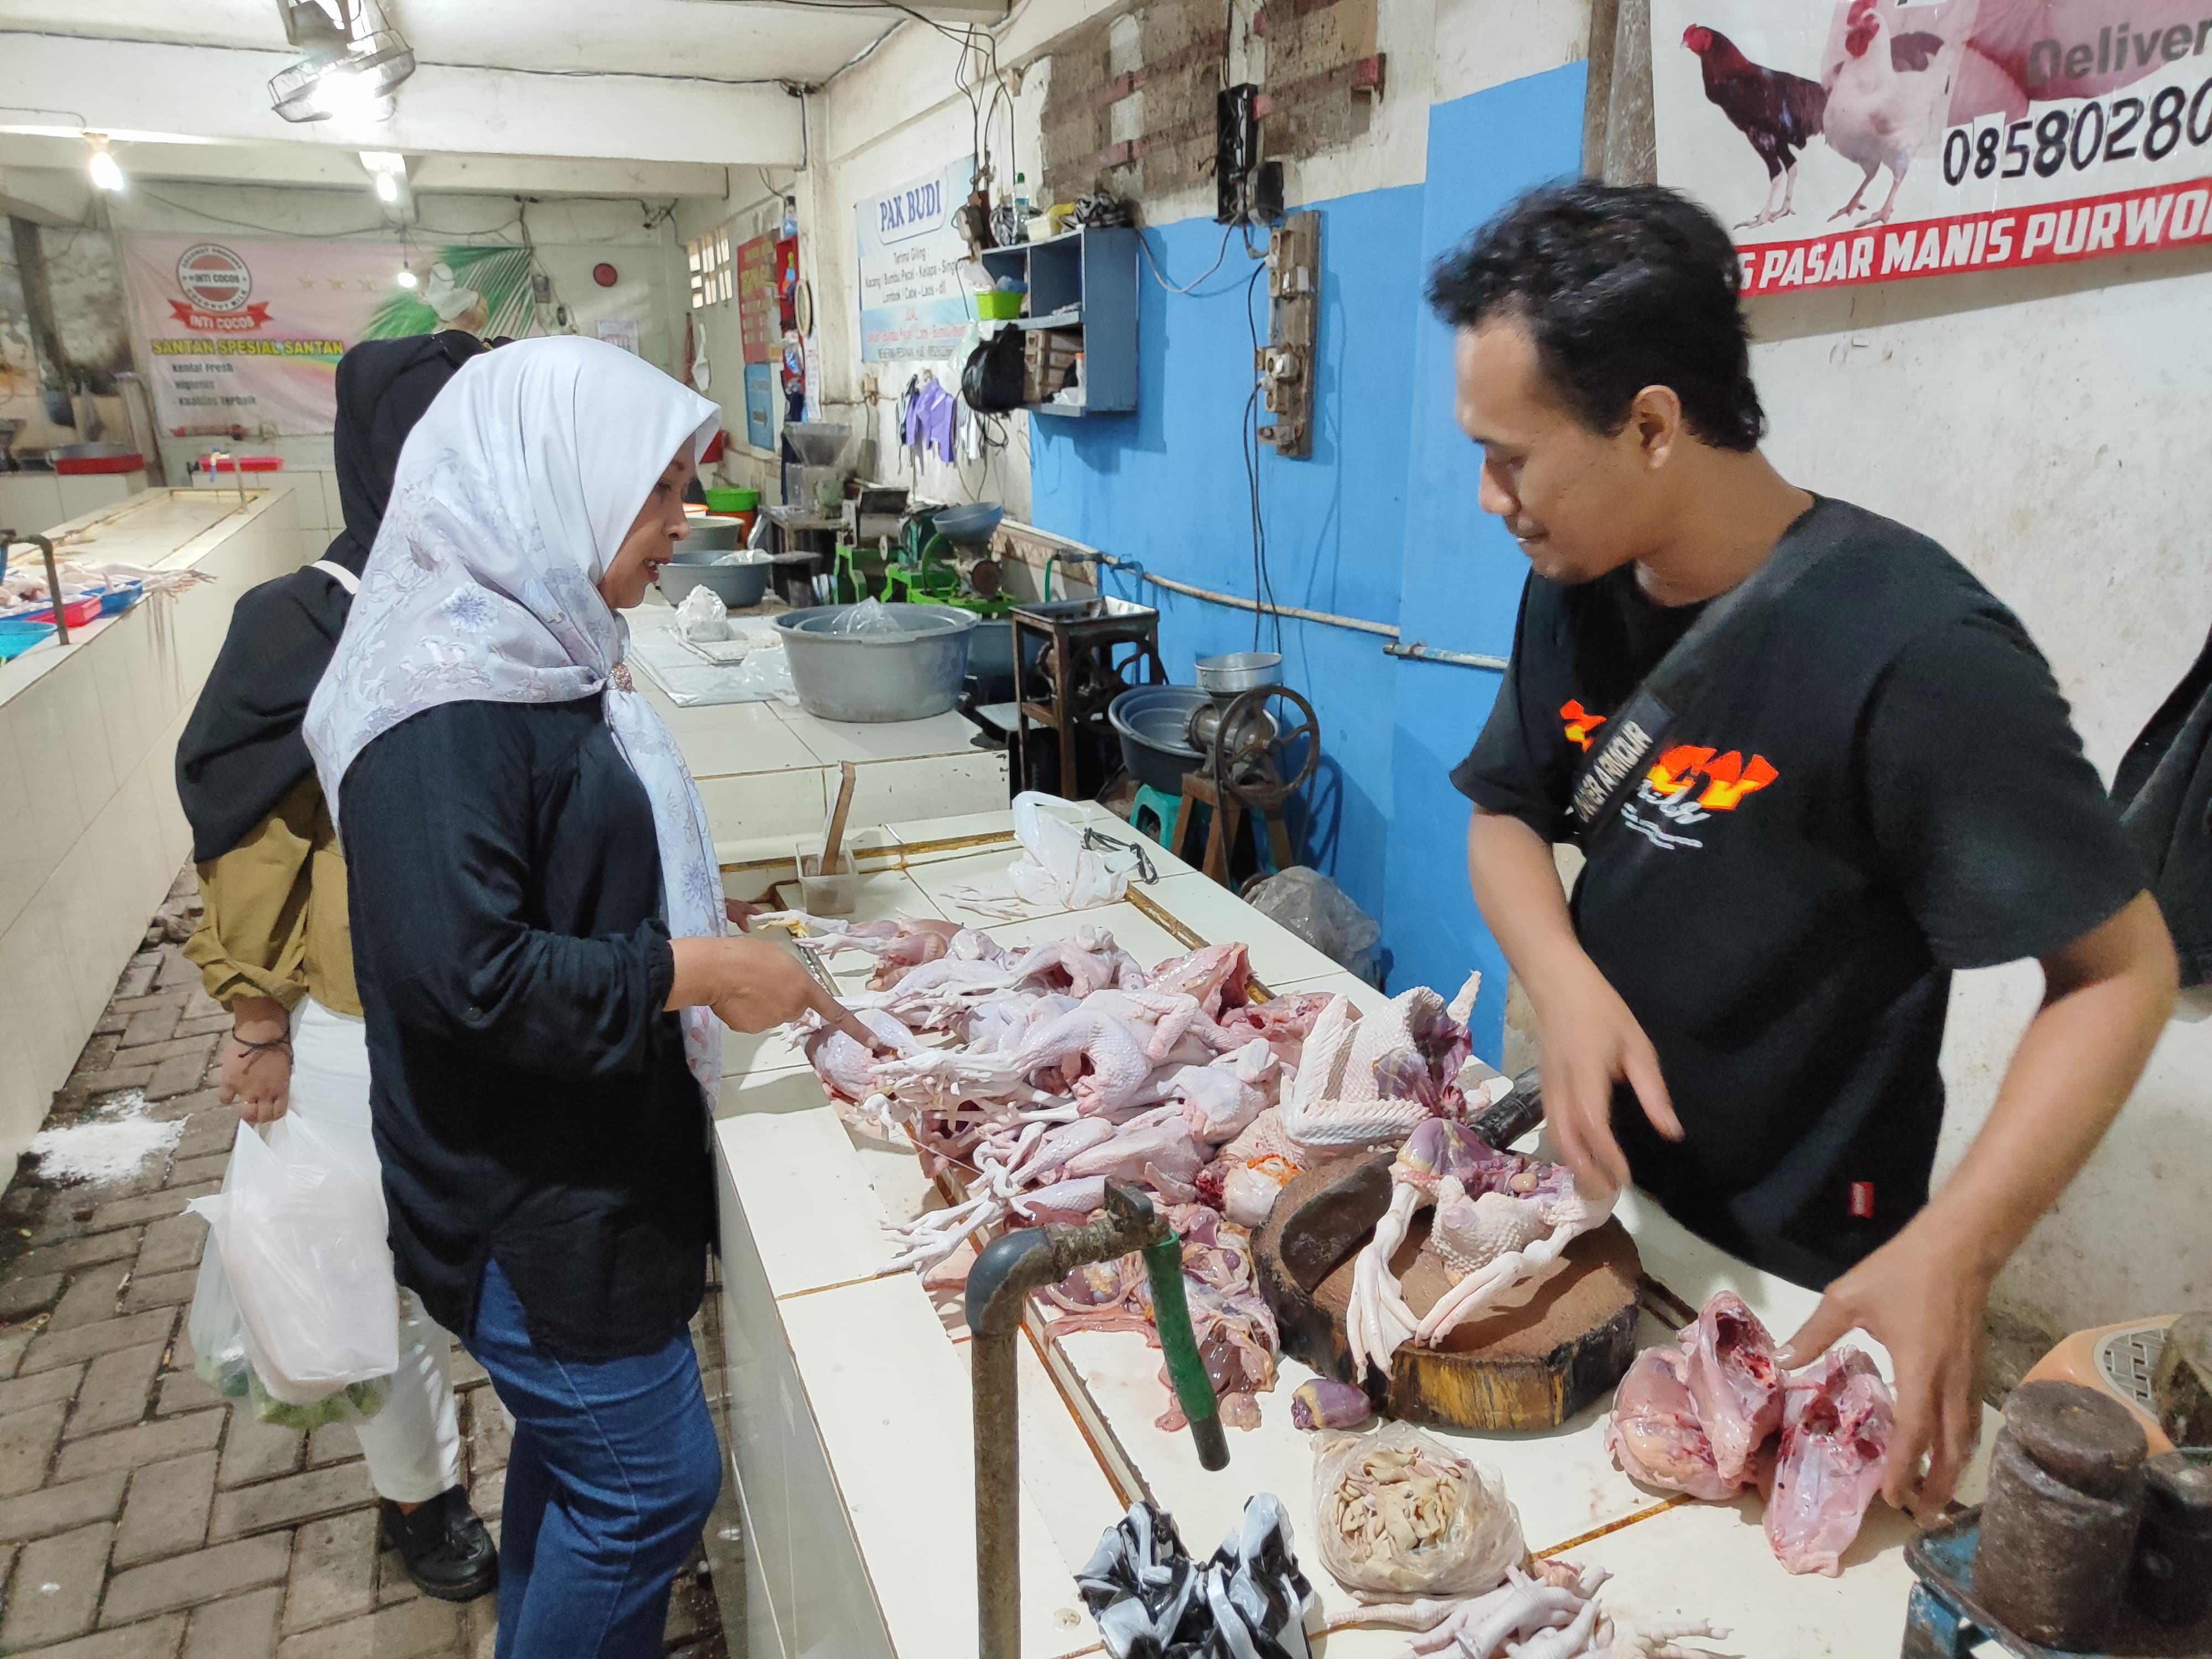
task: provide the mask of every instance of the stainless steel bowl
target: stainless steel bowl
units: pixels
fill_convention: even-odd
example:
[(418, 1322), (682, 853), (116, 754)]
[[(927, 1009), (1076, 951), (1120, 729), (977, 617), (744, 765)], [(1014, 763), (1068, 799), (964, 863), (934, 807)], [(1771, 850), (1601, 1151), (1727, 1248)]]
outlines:
[(1195, 665), (1195, 682), (1200, 689), (1216, 697), (1228, 698), (1258, 687), (1280, 684), (1282, 655), (1273, 652), (1241, 652), (1199, 659)]

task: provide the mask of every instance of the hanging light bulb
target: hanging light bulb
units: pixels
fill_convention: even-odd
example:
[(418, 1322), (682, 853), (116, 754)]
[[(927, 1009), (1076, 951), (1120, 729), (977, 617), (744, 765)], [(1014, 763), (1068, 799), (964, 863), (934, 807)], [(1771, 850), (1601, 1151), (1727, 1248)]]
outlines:
[(397, 179), (392, 173), (380, 172), (374, 175), (374, 191), (380, 200), (387, 204), (396, 203), (398, 198), (398, 187)]
[(108, 150), (106, 135), (86, 134), (87, 141), (92, 149), (87, 168), (94, 187), (108, 193), (120, 193), (125, 188), (125, 178), (118, 162)]
[(398, 273), (396, 280), (399, 287), (404, 289), (413, 290), (418, 284), (418, 278), (411, 270), (403, 269)]

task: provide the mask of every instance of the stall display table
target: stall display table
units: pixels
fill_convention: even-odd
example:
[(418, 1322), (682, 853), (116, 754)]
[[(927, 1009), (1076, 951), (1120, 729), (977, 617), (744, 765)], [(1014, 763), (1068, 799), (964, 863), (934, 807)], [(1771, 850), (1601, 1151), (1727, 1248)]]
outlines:
[[(945, 1202), (910, 1149), (841, 1119), (796, 1048), (775, 1034), (730, 1040), (716, 1127), (735, 1469), (745, 1515), (754, 1654), (964, 1655), (976, 1651), (972, 1448), (960, 1297), (888, 1267), (896, 1249), (883, 1228)], [(1188, 1435), (1153, 1426), (1166, 1403), (1158, 1352), (1133, 1333), (1054, 1334), (1039, 1315), (1021, 1353), (1023, 1652), (1031, 1659), (1065, 1659), (1100, 1650), (1071, 1577), (1132, 1500), (1146, 1496), (1170, 1512), (1195, 1556), (1233, 1530), (1249, 1495), (1272, 1491), (1285, 1504), (1326, 1619), (1355, 1607), (1313, 1553), (1310, 1438), (1290, 1425), (1290, 1394), (1313, 1373), (1285, 1358), (1257, 1431), (1231, 1431), (1228, 1469), (1203, 1472)], [(1877, 1503), (1839, 1579), (1790, 1577), (1770, 1553), (1757, 1497), (1707, 1505), (1645, 1492), (1613, 1469), (1601, 1446), (1602, 1407), (1543, 1434), (1437, 1433), (1503, 1474), (1532, 1550), (1612, 1569), (1605, 1602), (1617, 1615), (1707, 1617), (1735, 1632), (1713, 1651), (1780, 1659), (1896, 1653), (1911, 1577), (1903, 1559), (1911, 1522)], [(947, 895), (969, 885), (1002, 892), (1016, 848), (1006, 813), (891, 824), (864, 836), (859, 920), (907, 915), (965, 921), (1012, 945), (1099, 926), (1147, 964), (1206, 942), (1243, 940), (1268, 991), (1338, 990), (1370, 1010), (1384, 999), (1218, 885), (1158, 852), (1161, 879), (1116, 905), (999, 923), (961, 910)], [(1732, 1288), (1783, 1338), (1813, 1311), (1816, 1296), (1724, 1256), (1631, 1194), (1619, 1211), (1643, 1255), (1638, 1345), (1666, 1341), (1714, 1289)], [(1316, 1644), (1331, 1659), (1403, 1654), (1405, 1632), (1352, 1628)], [(850, 954), (826, 959), (839, 982), (857, 988), (871, 964)], [(1100, 807), (1083, 806), (1111, 835), (1127, 831)], [(1966, 1483), (1970, 1501), (1982, 1488), (1979, 1462)]]

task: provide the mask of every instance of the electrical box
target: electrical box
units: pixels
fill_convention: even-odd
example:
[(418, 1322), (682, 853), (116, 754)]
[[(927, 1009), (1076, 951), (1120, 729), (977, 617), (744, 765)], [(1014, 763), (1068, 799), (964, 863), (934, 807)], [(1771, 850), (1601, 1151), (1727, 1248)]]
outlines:
[(1286, 214), (1273, 233), (1267, 258), (1270, 308), (1269, 339), (1259, 350), (1255, 367), (1268, 420), (1258, 428), (1258, 439), (1273, 446), (1279, 456), (1299, 459), (1311, 455), (1315, 367), (1320, 308), (1319, 213), (1310, 210)]
[(1216, 98), (1215, 176), (1217, 189), (1216, 222), (1226, 225), (1248, 222), (1251, 216), (1251, 192), (1254, 176), (1261, 163), (1258, 119), (1259, 87), (1249, 82), (1220, 89)]

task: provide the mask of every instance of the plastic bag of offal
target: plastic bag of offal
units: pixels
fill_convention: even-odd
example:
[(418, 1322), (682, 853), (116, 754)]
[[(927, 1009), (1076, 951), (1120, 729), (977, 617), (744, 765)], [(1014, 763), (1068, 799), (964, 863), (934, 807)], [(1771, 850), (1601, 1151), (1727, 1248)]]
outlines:
[(1137, 862), (1134, 852), (1085, 848), (1081, 827), (1058, 814), (1051, 805), (1055, 799), (1032, 791), (1017, 795), (1012, 806), (1013, 830), (1024, 855), (1008, 868), (1009, 878), (1017, 894), (1028, 903), (1079, 909), (1115, 902), (1126, 895), (1129, 877)]
[(702, 642), (727, 641), (731, 634), (726, 605), (715, 591), (702, 584), (690, 590), (678, 607), (673, 626), (678, 635), (686, 640)]
[(1380, 927), (1329, 878), (1307, 866), (1294, 866), (1252, 886), (1245, 895), (1248, 902), (1334, 961), (1371, 983), (1375, 979), (1374, 951), (1380, 937)]
[(1519, 1517), (1498, 1474), (1460, 1456), (1440, 1441), (1403, 1422), (1393, 1421), (1370, 1434), (1324, 1434), (1316, 1438), (1314, 1492), (1317, 1547), (1324, 1566), (1343, 1586), (1366, 1599), (1462, 1598), (1486, 1593), (1504, 1581), (1510, 1568), (1521, 1565), (1527, 1552)]
[(290, 1407), (313, 1407), (353, 1387), (390, 1376), (398, 1365), (398, 1304), (380, 1182), (328, 1136), (294, 1113), (267, 1127), (266, 1138), (240, 1123), (222, 1194), (187, 1206), (208, 1219), (242, 1327), (246, 1358), (260, 1388), (274, 1401)]

